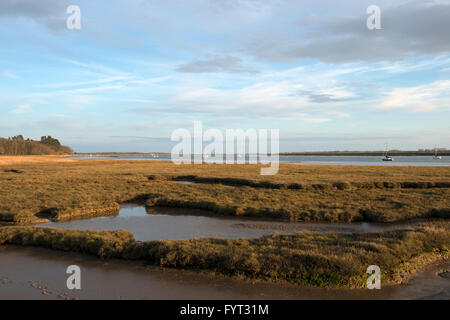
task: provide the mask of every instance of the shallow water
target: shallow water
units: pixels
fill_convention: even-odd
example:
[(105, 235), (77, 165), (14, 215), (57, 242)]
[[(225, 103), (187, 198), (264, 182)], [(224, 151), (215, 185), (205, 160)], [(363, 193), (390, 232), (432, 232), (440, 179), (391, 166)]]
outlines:
[[(283, 155), (279, 157), (279, 163), (310, 164), (341, 165), (371, 165), (394, 166), (450, 166), (450, 156), (443, 156), (441, 160), (436, 160), (431, 156), (394, 156), (394, 162), (386, 162), (381, 160), (383, 156), (302, 156), (291, 156)], [(127, 156), (105, 157), (100, 156), (96, 157), (71, 157), (74, 159), (92, 159), (115, 160), (139, 160), (162, 161), (171, 161), (171, 155), (160, 155), (159, 157), (143, 156)], [(211, 162), (211, 160), (205, 159), (204, 162)]]
[(65, 229), (90, 230), (127, 230), (134, 234), (137, 241), (164, 240), (183, 240), (195, 238), (216, 237), (233, 239), (242, 238), (255, 238), (275, 233), (290, 234), (302, 231), (343, 233), (362, 232), (373, 232), (403, 229), (416, 225), (420, 221), (387, 224), (373, 223), (357, 223), (345, 224), (339, 223), (335, 224), (327, 223), (294, 223), (230, 217), (206, 216), (207, 212), (199, 210), (181, 209), (151, 208), (147, 210), (142, 206), (130, 204), (123, 204), (117, 217), (100, 217), (82, 220), (76, 220), (65, 222), (50, 222), (38, 225), (44, 227), (55, 227)]
[[(136, 262), (129, 263), (124, 261), (110, 260), (106, 261), (83, 255), (49, 250), (40, 248), (26, 248), (10, 246), (0, 246), (0, 299), (135, 299), (411, 299), (424, 297), (428, 299), (449, 299), (450, 280), (437, 275), (450, 268), (450, 262), (430, 267), (406, 285), (396, 286), (382, 286), (381, 290), (355, 289), (331, 289), (304, 287), (288, 284), (261, 282), (231, 278), (223, 276), (145, 266)], [(70, 265), (78, 265), (81, 269), (81, 290), (67, 290), (66, 285), (67, 276), (66, 268)]]

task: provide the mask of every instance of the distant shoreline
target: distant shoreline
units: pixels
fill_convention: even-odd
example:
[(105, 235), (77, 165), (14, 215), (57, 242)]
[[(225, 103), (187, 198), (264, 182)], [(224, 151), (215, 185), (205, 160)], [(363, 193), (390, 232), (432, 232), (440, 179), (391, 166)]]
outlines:
[[(282, 152), (278, 154), (281, 156), (382, 156), (384, 153), (384, 151), (319, 151), (317, 152)], [(170, 155), (170, 153), (164, 152), (147, 153), (131, 152), (123, 152), (125, 153), (117, 152), (99, 152), (95, 153), (74, 153), (70, 156), (77, 157), (97, 156), (108, 157), (131, 156), (135, 156)], [(395, 156), (433, 156), (435, 151), (390, 151), (388, 155)], [(450, 156), (450, 150), (447, 150), (438, 152), (439, 156)]]
[[(385, 151), (338, 151), (322, 152), (290, 152), (280, 153), (280, 155), (287, 156), (380, 156), (384, 155)], [(390, 151), (388, 155), (395, 156), (433, 156), (435, 151)], [(450, 155), (450, 150), (446, 150), (437, 153), (442, 156), (446, 156)]]

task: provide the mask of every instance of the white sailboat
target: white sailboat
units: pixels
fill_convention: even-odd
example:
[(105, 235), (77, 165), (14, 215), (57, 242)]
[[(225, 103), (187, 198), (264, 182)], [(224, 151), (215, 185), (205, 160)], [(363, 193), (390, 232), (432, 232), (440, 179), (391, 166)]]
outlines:
[(394, 161), (394, 157), (393, 159), (392, 157), (388, 155), (388, 146), (386, 143), (385, 147), (385, 151), (384, 156), (382, 159), (382, 161)]
[(435, 146), (435, 154), (433, 158), (433, 159), (437, 160), (441, 160), (443, 158), (440, 156), (438, 156), (437, 151), (437, 146)]

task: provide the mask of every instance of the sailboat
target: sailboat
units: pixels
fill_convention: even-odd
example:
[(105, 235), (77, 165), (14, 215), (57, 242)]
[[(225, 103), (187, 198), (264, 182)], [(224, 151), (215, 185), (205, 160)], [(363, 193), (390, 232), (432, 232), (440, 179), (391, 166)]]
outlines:
[(441, 160), (442, 158), (442, 157), (437, 155), (437, 146), (435, 146), (435, 154), (433, 158), (433, 159), (437, 160)]
[(386, 143), (385, 147), (384, 158), (383, 156), (382, 161), (393, 161), (394, 159), (390, 156), (388, 154), (388, 147)]

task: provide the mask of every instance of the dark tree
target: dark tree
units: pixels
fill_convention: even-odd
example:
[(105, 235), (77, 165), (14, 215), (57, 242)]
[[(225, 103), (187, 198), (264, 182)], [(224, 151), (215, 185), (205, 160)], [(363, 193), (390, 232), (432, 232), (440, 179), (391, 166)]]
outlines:
[(55, 149), (56, 150), (58, 150), (61, 146), (60, 141), (59, 143), (58, 139), (53, 138), (50, 136), (42, 136), (41, 139), (41, 143), (49, 146)]

